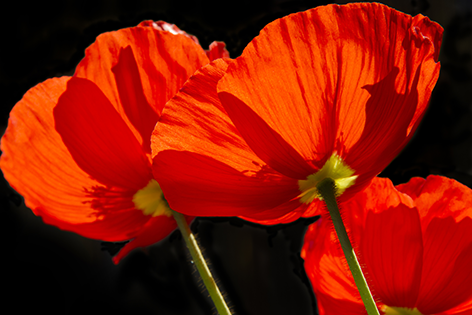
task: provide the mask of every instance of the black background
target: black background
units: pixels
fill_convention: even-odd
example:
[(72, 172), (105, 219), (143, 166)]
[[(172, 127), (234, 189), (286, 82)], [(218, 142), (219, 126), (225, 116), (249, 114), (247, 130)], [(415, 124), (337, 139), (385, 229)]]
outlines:
[[(45, 311), (50, 314), (215, 314), (200, 281), (196, 277), (179, 232), (175, 232), (165, 240), (144, 250), (136, 250), (117, 266), (112, 264), (109, 250), (112, 246), (46, 225), (24, 206), (21, 198), (2, 180), (0, 186), (1, 262), (1, 285), (5, 290), (0, 295), (0, 312), (4, 314), (22, 314)], [(244, 48), (266, 24), (280, 17), (328, 3), (323, 1), (244, 0), (228, 3), (224, 1), (155, 1), (130, 0), (126, 1), (95, 1), (39, 2), (28, 4), (17, 0), (1, 10), (0, 89), (0, 133), (6, 128), (9, 111), (28, 89), (50, 77), (70, 75), (84, 55), (84, 51), (100, 33), (136, 25), (145, 19), (164, 20), (198, 37), (204, 49), (214, 40), (224, 41), (233, 58), (239, 56)], [(411, 0), (391, 1), (383, 3), (410, 14), (423, 13), (446, 28), (440, 58), (442, 65), (441, 74), (432, 98), (429, 110), (412, 141), (381, 175), (392, 179), (395, 184), (406, 182), (412, 177), (439, 174), (453, 178), (472, 188), (472, 127), (471, 0)], [(199, 218), (192, 226), (204, 248), (213, 270), (235, 313), (241, 315), (316, 314), (315, 299), (303, 270), (303, 260), (299, 257), (304, 231), (313, 220), (301, 220), (285, 226), (263, 227), (230, 218)]]

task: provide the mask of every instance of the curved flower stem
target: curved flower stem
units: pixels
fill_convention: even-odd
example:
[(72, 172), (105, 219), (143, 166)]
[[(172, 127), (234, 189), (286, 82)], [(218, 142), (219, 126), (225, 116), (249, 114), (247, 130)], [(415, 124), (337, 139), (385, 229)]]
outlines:
[(182, 214), (172, 210), (173, 215), (181, 232), (192, 257), (193, 261), (208, 292), (211, 298), (214, 303), (219, 315), (231, 315), (231, 313), (214, 279), (211, 274), (196, 240), (186, 221), (184, 216)]
[(362, 300), (369, 315), (379, 315), (379, 312), (374, 301), (374, 300), (362, 271), (351, 243), (347, 234), (345, 226), (342, 220), (335, 196), (335, 182), (330, 178), (326, 178), (317, 185), (317, 189), (324, 200), (326, 204), (333, 222), (335, 229), (337, 235), (355, 282), (361, 296)]

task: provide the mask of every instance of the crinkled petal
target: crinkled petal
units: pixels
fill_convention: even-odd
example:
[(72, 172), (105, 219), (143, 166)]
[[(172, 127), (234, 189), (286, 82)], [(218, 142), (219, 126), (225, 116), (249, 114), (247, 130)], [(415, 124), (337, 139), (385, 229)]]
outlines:
[(137, 26), (147, 27), (151, 27), (157, 30), (162, 31), (170, 32), (172, 34), (176, 35), (178, 34), (183, 35), (189, 38), (195, 43), (198, 45), (200, 45), (197, 37), (189, 34), (186, 32), (182, 30), (174, 24), (171, 24), (164, 21), (157, 21), (147, 20), (139, 23)]
[(355, 315), (365, 314), (366, 311), (356, 287), (332, 224), (329, 218), (323, 218), (309, 226), (305, 236), (304, 243), (301, 255), (305, 262), (305, 270), (311, 282), (316, 297), (320, 315), (342, 314)]
[(351, 231), (350, 235), (353, 239), (352, 241), (357, 244), (360, 244), (365, 227), (366, 216), (368, 212), (380, 213), (390, 208), (395, 208), (404, 205), (410, 208), (415, 206), (411, 198), (407, 195), (397, 190), (389, 179), (376, 177), (371, 180), (371, 181), (368, 187), (355, 195), (355, 197), (340, 205), (341, 212), (346, 223), (346, 228)]
[(150, 163), (133, 134), (116, 110), (97, 86), (92, 82), (83, 78), (72, 77), (67, 83), (66, 89), (59, 98), (57, 104), (53, 110), (55, 128), (61, 137), (64, 144), (79, 167), (92, 177), (104, 185), (128, 188), (135, 191), (145, 187), (151, 178)]
[[(397, 207), (391, 207), (379, 213), (368, 211), (365, 221), (365, 227), (361, 242), (359, 251), (362, 258), (363, 268), (377, 297), (386, 305), (410, 308), (415, 308), (420, 287), (423, 258), (423, 243), (420, 220), (417, 209), (408, 207), (400, 203)], [(353, 211), (363, 211), (360, 209), (349, 209)]]
[[(423, 253), (423, 244), (420, 220), (417, 210), (408, 196), (396, 190), (389, 179), (374, 178), (368, 187), (341, 205), (341, 214), (349, 236), (374, 297), (381, 303), (391, 306), (414, 307), (419, 293)], [(326, 314), (344, 314), (343, 307), (355, 309), (356, 302), (363, 307), (354, 313), (366, 314), (332, 225), (331, 219), (322, 217), (322, 221), (311, 225), (306, 235), (302, 255), (305, 259), (305, 268), (312, 282), (321, 309), (327, 309)]]
[(142, 82), (139, 73), (139, 69), (130, 45), (120, 50), (117, 64), (111, 69), (115, 77), (116, 86), (120, 99), (121, 105), (129, 121), (140, 134), (137, 138), (141, 140), (143, 152), (151, 154), (150, 141), (150, 136), (159, 117), (155, 110), (148, 102), (144, 94)]
[(276, 207), (297, 196), (297, 184), (291, 179), (282, 177), (272, 173), (262, 173), (258, 176), (249, 176), (213, 158), (192, 152), (171, 150), (167, 150), (159, 153), (154, 159), (153, 167), (156, 180), (158, 181), (171, 208), (188, 215), (203, 216), (245, 216), (249, 217), (265, 210), (274, 209), (274, 211), (268, 211), (266, 219), (275, 219), (287, 213), (290, 209), (284, 208), (276, 209)]
[(442, 218), (449, 217), (455, 218), (456, 223), (467, 217), (472, 217), (472, 209), (470, 206), (472, 203), (472, 191), (466, 186), (452, 179), (440, 176), (430, 175), (426, 179), (420, 178), (412, 178), (408, 183), (397, 186), (397, 189), (410, 196), (417, 206), (419, 210), (422, 221), (423, 230), (425, 230), (432, 218), (438, 217)]
[(177, 32), (165, 31), (147, 24), (139, 26), (101, 34), (91, 46), (87, 48), (85, 57), (79, 64), (74, 75), (91, 80), (98, 86), (128, 124), (133, 131), (145, 150), (149, 147), (145, 143), (151, 135), (145, 133), (152, 130), (162, 109), (167, 101), (176, 94), (190, 76), (198, 69), (209, 62), (204, 50), (188, 35)]
[[(262, 160), (275, 170), (286, 176), (299, 180), (303, 180), (309, 175), (316, 172), (291, 145), (284, 140), (281, 135), (268, 125), (260, 116), (244, 103), (229, 93), (221, 92), (218, 95), (228, 114), (238, 130), (244, 138), (249, 146), (261, 160)], [(287, 118), (287, 113), (282, 114)]]
[[(251, 217), (247, 217), (241, 216), (242, 219), (255, 223), (265, 225), (273, 225), (290, 223), (295, 221), (300, 218), (305, 212), (306, 214), (305, 210), (308, 206), (308, 205), (300, 203), (298, 199), (296, 199), (287, 202), (276, 207), (256, 214), (252, 214)], [(274, 219), (267, 219), (274, 216), (274, 213), (278, 216)]]
[(227, 52), (226, 46), (224, 42), (215, 41), (210, 44), (209, 48), (210, 49), (206, 51), (206, 53), (210, 61), (221, 58), (229, 58), (230, 56), (228, 50)]
[(423, 276), (421, 284), (421, 292), (418, 301), (418, 309), (424, 314), (433, 313), (437, 313), (451, 309), (472, 298), (472, 268), (472, 235), (470, 232), (472, 229), (472, 220), (469, 216), (458, 223), (452, 217), (440, 218), (436, 217), (430, 221), (426, 230), (424, 238), (424, 257)]
[(357, 194), (341, 206), (342, 215), (353, 245), (358, 248), (360, 260), (375, 296), (385, 304), (389, 306), (414, 307), (418, 295), (421, 278), (421, 274), (423, 247), (420, 219), (418, 213), (411, 198), (397, 190), (389, 179), (375, 177), (367, 188)]
[(472, 298), (467, 301), (453, 308), (441, 313), (438, 314), (440, 315), (472, 315)]
[[(106, 105), (106, 99), (94, 88), (83, 95), (73, 89), (78, 87), (82, 88), (85, 80), (64, 77), (48, 80), (34, 87), (27, 92), (21, 101), (17, 103), (10, 114), (8, 127), (2, 139), (1, 146), (3, 153), (0, 160), (0, 167), (11, 186), (24, 196), (26, 205), (43, 218), (44, 222), (92, 238), (110, 241), (121, 241), (134, 237), (141, 227), (149, 219), (140, 211), (133, 208), (132, 196), (141, 184), (145, 185), (151, 178), (149, 163), (139, 147), (136, 140), (126, 135), (126, 126), (118, 115), (114, 116), (106, 108), (100, 109), (100, 105)], [(82, 136), (80, 142), (74, 143), (74, 133)], [(100, 164), (96, 158), (105, 158), (110, 164)], [(89, 97), (78, 105), (78, 98)], [(116, 133), (106, 131), (112, 125)], [(103, 143), (105, 138), (114, 143)], [(60, 122), (53, 120), (61, 115)], [(137, 146), (138, 151), (128, 150)], [(111, 170), (115, 166), (125, 168)], [(134, 162), (133, 167), (125, 165)], [(86, 86), (93, 84), (87, 81)], [(95, 123), (101, 126), (90, 126)], [(64, 133), (59, 134), (57, 128)]]
[(471, 250), (472, 238), (470, 231), (472, 227), (472, 211), (470, 206), (472, 202), (472, 190), (452, 179), (439, 176), (431, 175), (425, 179), (419, 178), (413, 178), (408, 183), (396, 186), (398, 190), (409, 195), (418, 208), (421, 219), (424, 243), (424, 261), (420, 295), (418, 299), (418, 309), (425, 313), (432, 312), (436, 313), (455, 314), (449, 310), (459, 307), (457, 311), (466, 311), (466, 306), (458, 307), (463, 304), (467, 305), (467, 300), (471, 300), (472, 296), (470, 267), (472, 263), (472, 254)]
[[(145, 247), (154, 244), (168, 236), (171, 232), (177, 228), (177, 224), (174, 218), (163, 215), (158, 215), (160, 216), (153, 217), (143, 226), (136, 237), (125, 245), (116, 256), (113, 257), (113, 262), (117, 264), (130, 252), (134, 249), (141, 247)], [(193, 221), (194, 217), (190, 217), (186, 216), (186, 220), (189, 225)]]
[(298, 157), (310, 162), (316, 170), (321, 168), (326, 160), (336, 151), (357, 174), (365, 173), (369, 176), (361, 177), (355, 183), (364, 185), (388, 164), (408, 141), (423, 115), (439, 73), (438, 54), (442, 31), (441, 27), (422, 16), (412, 17), (380, 4), (357, 3), (340, 6), (329, 5), (298, 13), (276, 20), (265, 27), (228, 69), (226, 74), (217, 86), (223, 106), (249, 145), (264, 162), (288, 176), (301, 176), (310, 169)]
[[(225, 112), (218, 99), (216, 91), (216, 84), (223, 74), (230, 60), (219, 59), (198, 71), (185, 85), (182, 89), (166, 106), (152, 136), (153, 170), (155, 178), (159, 183), (170, 206), (177, 211), (190, 215), (227, 216), (251, 216), (263, 211), (275, 208), (297, 197), (299, 192), (296, 180), (286, 177), (267, 166), (246, 144)], [(269, 212), (265, 219), (273, 219), (286, 214), (292, 208), (279, 207), (280, 211)]]

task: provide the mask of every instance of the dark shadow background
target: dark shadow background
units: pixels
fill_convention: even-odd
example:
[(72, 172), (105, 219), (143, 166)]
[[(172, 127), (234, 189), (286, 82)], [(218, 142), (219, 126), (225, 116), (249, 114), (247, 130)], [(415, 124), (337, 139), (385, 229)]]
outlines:
[[(180, 314), (198, 315), (215, 314), (194, 272), (179, 232), (145, 250), (137, 250), (115, 267), (108, 252), (120, 247), (88, 239), (44, 224), (25, 207), (22, 200), (3, 179), (0, 183), (0, 229), (2, 233), (1, 276), (0, 312), (4, 314), (25, 314), (29, 312), (55, 314)], [(237, 57), (250, 40), (268, 23), (279, 17), (326, 3), (321, 1), (255, 0), (242, 0), (228, 4), (223, 1), (157, 1), (129, 0), (125, 1), (77, 1), (24, 3), (19, 1), (9, 3), (10, 9), (2, 8), (0, 15), (1, 31), (0, 68), (0, 133), (6, 128), (9, 111), (29, 88), (51, 77), (71, 74), (84, 55), (84, 51), (100, 33), (136, 25), (144, 19), (165, 20), (198, 37), (204, 49), (214, 40), (224, 41), (233, 58)], [(472, 3), (468, 0), (390, 0), (383, 3), (410, 14), (423, 13), (446, 28), (441, 53), (442, 70), (429, 109), (413, 140), (382, 174), (397, 184), (407, 182), (412, 176), (446, 175), (472, 188), (472, 63)], [(205, 218), (195, 220), (192, 229), (196, 232), (220, 284), (236, 315), (316, 314), (315, 299), (303, 270), (303, 262), (299, 255), (305, 229), (314, 220), (302, 220), (285, 226), (263, 227), (230, 218), (217, 219)]]

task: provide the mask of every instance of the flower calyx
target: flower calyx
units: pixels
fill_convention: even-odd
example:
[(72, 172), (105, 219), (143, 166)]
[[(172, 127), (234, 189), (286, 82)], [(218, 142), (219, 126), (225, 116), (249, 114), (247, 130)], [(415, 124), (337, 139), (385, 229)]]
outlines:
[(346, 164), (338, 154), (335, 153), (329, 158), (321, 169), (317, 172), (308, 176), (306, 180), (298, 180), (299, 190), (301, 191), (300, 198), (300, 202), (308, 204), (317, 199), (324, 200), (318, 190), (318, 186), (325, 178), (330, 178), (334, 181), (335, 187), (335, 193), (337, 197), (341, 195), (348, 188), (354, 184), (358, 176), (359, 175), (352, 175), (356, 172)]
[(154, 217), (160, 215), (164, 215), (168, 217), (172, 216), (172, 213), (160, 187), (159, 183), (155, 180), (151, 179), (147, 185), (143, 188), (139, 190), (134, 194), (133, 198), (133, 202), (136, 208), (143, 211), (144, 215), (150, 215)]

